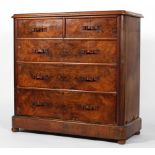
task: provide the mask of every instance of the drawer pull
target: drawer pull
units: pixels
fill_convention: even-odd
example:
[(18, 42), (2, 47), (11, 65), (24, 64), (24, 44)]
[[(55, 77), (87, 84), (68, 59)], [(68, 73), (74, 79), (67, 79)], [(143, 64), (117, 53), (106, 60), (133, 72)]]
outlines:
[(42, 102), (36, 101), (38, 102), (32, 102), (32, 106), (47, 106), (50, 105), (46, 102)]
[(84, 82), (95, 82), (100, 79), (97, 77), (93, 77), (85, 76), (81, 76), (77, 78), (79, 81)]
[(97, 54), (99, 50), (89, 50), (81, 49), (80, 54), (83, 55), (93, 55)]
[(99, 31), (100, 30), (100, 26), (82, 26), (82, 30), (87, 31)]
[(34, 27), (36, 28), (32, 28), (31, 32), (47, 32), (47, 28), (45, 27)]
[(95, 105), (81, 105), (81, 109), (85, 111), (97, 111), (99, 107)]
[(47, 49), (34, 49), (33, 48), (32, 53), (37, 54), (43, 54), (48, 55), (49, 54), (49, 50)]
[(36, 75), (32, 74), (31, 73), (32, 79), (37, 80), (48, 80), (49, 78), (49, 76), (47, 75), (35, 74)]

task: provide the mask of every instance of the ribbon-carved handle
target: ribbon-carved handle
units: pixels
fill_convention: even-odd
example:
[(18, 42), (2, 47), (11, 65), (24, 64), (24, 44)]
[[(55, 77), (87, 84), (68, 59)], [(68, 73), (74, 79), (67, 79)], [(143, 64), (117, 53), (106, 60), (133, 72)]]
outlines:
[(42, 55), (48, 55), (49, 54), (49, 50), (47, 49), (32, 49), (32, 53)]
[(81, 49), (80, 51), (80, 55), (94, 55), (98, 54), (99, 50), (93, 50)]
[(97, 26), (82, 26), (82, 30), (85, 31), (100, 31), (101, 29), (99, 25), (95, 25)]
[(32, 79), (35, 80), (49, 80), (49, 76), (47, 75), (43, 75), (38, 73), (36, 74), (31, 74)]
[(35, 27), (31, 29), (31, 32), (33, 33), (36, 32), (34, 33), (43, 32), (47, 32), (47, 28), (45, 27)]
[(93, 76), (81, 76), (76, 78), (81, 82), (95, 82), (99, 80), (99, 77)]

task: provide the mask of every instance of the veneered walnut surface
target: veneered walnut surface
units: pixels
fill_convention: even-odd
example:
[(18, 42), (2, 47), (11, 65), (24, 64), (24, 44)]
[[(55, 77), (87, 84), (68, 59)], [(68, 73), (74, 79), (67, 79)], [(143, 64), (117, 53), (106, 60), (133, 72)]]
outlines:
[(16, 114), (20, 116), (26, 116), (39, 117), (51, 119), (69, 120), (74, 121), (78, 121), (91, 123), (108, 124), (115, 124), (116, 122), (116, 115), (115, 111), (116, 105), (116, 95), (114, 94), (89, 93), (73, 92), (60, 91), (40, 90), (30, 90), (18, 89), (17, 91), (17, 95)]
[(88, 63), (118, 63), (118, 59), (117, 42), (115, 41), (91, 40), (42, 40), (44, 39), (37, 40), (33, 39), (33, 40), (26, 39), (24, 40), (17, 40), (16, 47), (17, 54), (16, 55), (16, 60), (20, 61), (24, 61), (45, 62), (69, 62)]
[(63, 31), (62, 24), (62, 19), (56, 19), (50, 18), (48, 19), (20, 19), (16, 20), (16, 28), (17, 26), (16, 37), (19, 38), (37, 38), (35, 37), (44, 38), (61, 38), (62, 36), (62, 29)]
[(88, 65), (84, 64), (80, 65), (74, 64), (47, 64), (41, 63), (43, 64), (33, 63), (18, 63), (16, 70), (17, 70), (17, 75), (16, 73), (17, 81), (17, 85), (21, 87), (32, 87), (41, 88), (62, 89), (72, 89), (76, 90), (97, 91), (106, 91), (104, 92), (116, 91), (117, 87), (117, 66), (94, 65)]
[(98, 18), (91, 18), (73, 19), (67, 19), (66, 22), (66, 37), (71, 38), (104, 38), (113, 38), (117, 37), (117, 18), (100, 18), (96, 17)]

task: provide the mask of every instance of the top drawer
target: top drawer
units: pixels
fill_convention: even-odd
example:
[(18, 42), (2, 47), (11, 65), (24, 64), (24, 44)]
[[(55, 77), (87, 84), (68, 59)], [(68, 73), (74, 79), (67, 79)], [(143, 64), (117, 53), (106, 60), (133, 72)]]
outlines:
[(78, 19), (76, 18), (72, 18), (66, 19), (66, 37), (69, 38), (116, 38), (117, 36), (117, 18), (115, 17), (91, 17), (93, 18), (87, 17), (89, 18), (82, 18)]
[(62, 20), (61, 18), (55, 19), (57, 18), (49, 18), (45, 19), (20, 19), (16, 20), (16, 37), (19, 38), (62, 38), (63, 29), (62, 26)]

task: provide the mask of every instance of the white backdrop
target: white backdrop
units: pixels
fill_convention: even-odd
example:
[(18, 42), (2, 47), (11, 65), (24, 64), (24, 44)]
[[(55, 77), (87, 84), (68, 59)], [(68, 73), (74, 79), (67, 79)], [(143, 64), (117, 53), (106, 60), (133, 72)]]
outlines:
[[(33, 0), (3, 0), (0, 5), (0, 147), (155, 147), (155, 91), (155, 58), (155, 21), (154, 17), (155, 13), (155, 8), (153, 2), (155, 0), (87, 0)], [(13, 101), (14, 97), (13, 92), (13, 21), (11, 18), (12, 15), (16, 13), (40, 13), (74, 11), (96, 11), (99, 10), (127, 10), (144, 14), (144, 19), (142, 19), (141, 26), (141, 99), (141, 105), (140, 114), (143, 120), (143, 128), (140, 136), (135, 136), (127, 141), (127, 144), (122, 146), (115, 143), (106, 142), (102, 141), (98, 141), (65, 137), (56, 136), (45, 134), (25, 133), (21, 132), (17, 133), (12, 133), (10, 129), (11, 129), (11, 117), (13, 114)]]

